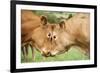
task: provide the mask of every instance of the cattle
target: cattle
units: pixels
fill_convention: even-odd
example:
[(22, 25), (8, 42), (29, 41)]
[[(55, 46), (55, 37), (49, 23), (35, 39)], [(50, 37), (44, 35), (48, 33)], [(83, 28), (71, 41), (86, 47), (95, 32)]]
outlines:
[[(59, 24), (55, 24), (55, 23), (52, 24), (48, 22), (46, 16), (37, 16), (31, 11), (26, 11), (25, 16), (23, 15), (22, 18), (21, 22), (22, 26), (21, 28), (22, 34), (21, 33), (22, 47), (25, 48), (26, 46), (26, 49), (28, 45), (30, 45), (32, 49), (33, 56), (34, 58), (34, 48), (36, 48), (44, 57), (55, 56), (59, 54), (61, 54), (65, 52), (69, 52), (68, 51), (72, 46), (76, 46), (80, 47), (80, 48), (84, 53), (85, 54), (89, 56), (90, 50), (90, 27), (89, 29), (90, 25), (90, 17), (88, 13), (78, 13), (69, 19), (61, 21)], [(22, 14), (23, 14), (25, 13), (22, 12)], [(26, 15), (28, 14), (29, 12), (29, 15)], [(32, 15), (30, 15), (31, 14), (32, 12)], [(25, 56), (27, 57), (26, 54)], [(25, 17), (27, 17), (26, 19)], [(27, 51), (27, 49), (25, 50)], [(27, 52), (25, 53), (27, 54)]]
[(32, 50), (33, 58), (34, 56), (34, 52), (33, 54), (34, 50), (35, 49), (33, 49), (31, 40), (32, 32), (37, 28), (45, 24), (47, 24), (46, 21), (47, 23), (46, 18), (45, 16), (40, 16), (36, 15), (33, 11), (29, 10), (21, 10), (21, 49), (25, 59), (27, 60), (28, 52), (28, 46), (30, 46)]
[[(50, 45), (49, 49), (47, 46), (47, 48), (43, 48), (43, 50), (42, 50), (45, 54), (45, 56), (55, 56), (55, 55), (63, 53), (68, 51), (72, 46), (76, 46), (80, 47), (80, 51), (86, 55), (89, 56), (90, 52), (90, 27), (89, 29), (90, 25), (90, 15), (87, 13), (78, 13), (71, 18), (70, 19), (61, 21), (59, 24), (54, 25), (54, 24), (50, 27), (51, 26), (47, 27), (50, 29), (51, 28), (53, 29), (51, 30), (46, 31), (48, 35), (47, 35), (50, 41), (52, 42), (48, 43), (50, 42), (46, 42)], [(43, 43), (42, 41), (41, 43)]]

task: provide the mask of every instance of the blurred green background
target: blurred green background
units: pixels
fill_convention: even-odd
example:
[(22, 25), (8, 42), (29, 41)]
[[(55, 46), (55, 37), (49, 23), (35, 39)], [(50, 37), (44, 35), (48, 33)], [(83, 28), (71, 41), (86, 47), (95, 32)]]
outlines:
[(35, 13), (37, 13), (35, 14), (42, 16), (40, 15), (45, 15), (47, 18), (49, 23), (59, 23), (61, 20), (66, 19), (66, 20), (70, 18), (77, 13), (69, 12), (64, 12), (52, 11), (32, 11)]
[[(75, 48), (77, 47), (72, 47), (69, 51), (62, 54), (58, 55), (54, 57), (49, 57), (45, 58), (39, 53), (41, 52), (38, 52), (35, 48), (34, 54), (35, 52), (34, 56), (35, 54), (34, 62), (44, 62), (57, 61), (61, 61), (76, 60), (86, 60), (89, 58), (77, 49), (79, 47)], [(68, 12), (61, 12), (47, 11), (32, 11), (35, 13), (40, 16), (40, 15), (44, 15), (47, 16), (48, 22), (51, 23), (59, 23), (61, 20), (66, 19), (66, 20), (74, 16), (76, 13)], [(21, 62), (24, 63), (29, 62), (33, 62), (32, 57), (32, 52), (30, 46), (29, 48), (28, 61), (25, 60), (21, 52)]]

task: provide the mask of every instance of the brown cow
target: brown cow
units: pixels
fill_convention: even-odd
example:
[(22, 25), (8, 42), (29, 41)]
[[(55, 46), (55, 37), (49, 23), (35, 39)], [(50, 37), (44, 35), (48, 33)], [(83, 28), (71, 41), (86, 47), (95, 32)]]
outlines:
[[(29, 39), (28, 43), (30, 42), (32, 47), (34, 47), (38, 49), (41, 53), (42, 55), (46, 57), (50, 56), (54, 56), (58, 54), (62, 53), (69, 50), (71, 46), (75, 45), (80, 46), (83, 51), (85, 51), (86, 54), (89, 54), (90, 46), (89, 27), (90, 21), (89, 23), (90, 17), (89, 19), (89, 14), (82, 13), (78, 13), (80, 14), (77, 14), (73, 17), (68, 20), (63, 21), (57, 25), (58, 24), (51, 24), (47, 23), (47, 19), (46, 18), (42, 16), (41, 21), (40, 21), (42, 25), (32, 31), (30, 35), (29, 33)], [(34, 55), (33, 56), (34, 58)]]
[[(27, 10), (22, 10), (21, 13), (21, 33), (22, 31), (21, 35), (22, 39), (21, 38), (22, 42), (22, 43), (28, 40), (30, 40), (28, 39), (32, 36), (30, 36), (32, 31), (36, 28), (40, 26), (42, 24), (44, 24), (44, 22), (43, 22), (45, 17), (43, 16), (40, 17), (35, 14), (31, 11)], [(27, 38), (27, 39), (26, 40), (26, 38)]]
[[(52, 25), (52, 27), (50, 26), (51, 27), (47, 27), (51, 30), (46, 31), (48, 38), (51, 42), (49, 42), (51, 43), (47, 42), (50, 46), (49, 48), (47, 47), (48, 48), (43, 48), (42, 52), (46, 55), (44, 56), (53, 56), (64, 52), (69, 50), (71, 46), (79, 46), (82, 50), (83, 52), (89, 56), (90, 48), (90, 27), (89, 29), (90, 23), (90, 17), (88, 13), (77, 13), (77, 14), (68, 20), (63, 21), (60, 23), (58, 24), (60, 25)], [(50, 29), (52, 28), (52, 30)], [(41, 43), (43, 43), (42, 41)]]
[[(45, 24), (47, 24), (46, 21), (47, 23), (46, 18), (45, 16), (39, 16), (35, 14), (35, 13), (30, 10), (22, 10), (21, 13), (21, 44), (22, 52), (24, 56), (25, 59), (27, 59), (28, 53), (28, 47), (30, 44), (31, 49), (32, 47), (33, 49), (31, 41), (32, 32), (37, 28)], [(33, 50), (32, 48), (33, 58), (34, 56)], [(45, 22), (44, 23), (44, 21), (45, 21)]]
[(33, 31), (32, 37), (33, 47), (35, 46), (38, 50), (39, 51), (40, 51), (42, 55), (46, 57), (51, 56), (53, 56), (50, 54), (50, 50), (53, 49), (53, 45), (52, 47), (53, 43), (53, 40), (57, 38), (56, 37), (52, 38), (51, 35), (56, 25), (54, 24), (47, 24), (45, 25), (44, 25), (40, 27)]
[(80, 47), (81, 47), (81, 48), (84, 52), (86, 54), (89, 56), (90, 52), (90, 17), (89, 13), (77, 13), (76, 15), (67, 21), (62, 21), (61, 24), (65, 24), (65, 28), (66, 32), (70, 35), (71, 41), (73, 41), (72, 45), (73, 44), (76, 45)]

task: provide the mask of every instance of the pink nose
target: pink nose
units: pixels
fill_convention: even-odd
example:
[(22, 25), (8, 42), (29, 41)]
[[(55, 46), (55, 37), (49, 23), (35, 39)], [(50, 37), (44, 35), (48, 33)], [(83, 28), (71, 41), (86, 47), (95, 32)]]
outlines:
[(42, 55), (46, 57), (50, 56), (50, 52), (45, 48), (42, 48)]
[(56, 56), (53, 54), (51, 54), (51, 52), (45, 48), (42, 49), (42, 55), (46, 57), (52, 56), (50, 57)]

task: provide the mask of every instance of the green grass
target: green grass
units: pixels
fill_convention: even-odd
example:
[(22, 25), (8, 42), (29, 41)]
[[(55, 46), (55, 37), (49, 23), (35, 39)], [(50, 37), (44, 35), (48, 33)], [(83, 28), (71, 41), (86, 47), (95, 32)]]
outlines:
[[(58, 55), (54, 57), (48, 57), (46, 58), (41, 55), (40, 52), (39, 53), (36, 49), (34, 52), (35, 52), (35, 57), (34, 61), (32, 59), (32, 53), (30, 47), (29, 50), (28, 61), (27, 62), (46, 62), (57, 61), (67, 61), (71, 60), (69, 61), (74, 60), (87, 60), (88, 58), (88, 57), (78, 50), (76, 49), (78, 48), (73, 48), (75, 47), (71, 48), (68, 52), (66, 52), (63, 54)], [(21, 56), (21, 61), (22, 63), (26, 63), (26, 61), (24, 59), (22, 55)]]

